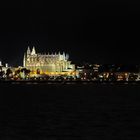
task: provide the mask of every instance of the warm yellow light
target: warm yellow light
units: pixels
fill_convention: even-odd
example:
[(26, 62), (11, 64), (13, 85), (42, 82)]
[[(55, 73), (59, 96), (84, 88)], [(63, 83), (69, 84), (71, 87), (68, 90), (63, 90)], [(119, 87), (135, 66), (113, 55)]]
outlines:
[(129, 75), (127, 74), (129, 73), (125, 73), (125, 76)]
[(71, 74), (75, 75), (77, 73), (74, 72)]

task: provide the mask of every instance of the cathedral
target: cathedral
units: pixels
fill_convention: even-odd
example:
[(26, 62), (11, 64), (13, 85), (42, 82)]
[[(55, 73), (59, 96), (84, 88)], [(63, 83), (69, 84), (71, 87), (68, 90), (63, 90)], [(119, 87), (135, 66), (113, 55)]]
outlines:
[(24, 55), (23, 63), (23, 67), (24, 67), (33, 71), (39, 71), (43, 73), (52, 72), (71, 72), (75, 70), (75, 65), (70, 63), (72, 62), (70, 61), (69, 60), (69, 55), (64, 53), (64, 51), (62, 55), (60, 52), (58, 53), (51, 54), (47, 53), (49, 54), (44, 54), (36, 53), (35, 47), (31, 48), (33, 49), (31, 51), (29, 46), (27, 50), (27, 51)]

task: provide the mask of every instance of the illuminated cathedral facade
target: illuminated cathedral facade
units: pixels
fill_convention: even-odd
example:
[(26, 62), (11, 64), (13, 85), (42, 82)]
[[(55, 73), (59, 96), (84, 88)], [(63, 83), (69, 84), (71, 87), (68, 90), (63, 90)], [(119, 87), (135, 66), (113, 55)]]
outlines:
[(29, 46), (27, 50), (27, 51), (24, 55), (23, 63), (23, 67), (24, 67), (31, 70), (36, 71), (38, 70), (44, 72), (44, 73), (49, 72), (70, 72), (75, 70), (75, 65), (70, 63), (72, 62), (70, 61), (69, 60), (69, 55), (64, 53), (63, 51), (62, 55), (60, 52), (58, 53), (51, 54), (47, 53), (49, 54), (44, 54), (36, 53), (35, 47), (32, 48), (32, 51)]

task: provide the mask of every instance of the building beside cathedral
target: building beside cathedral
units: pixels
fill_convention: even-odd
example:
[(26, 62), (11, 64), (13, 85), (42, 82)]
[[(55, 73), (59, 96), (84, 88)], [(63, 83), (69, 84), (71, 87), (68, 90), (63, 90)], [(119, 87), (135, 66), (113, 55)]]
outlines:
[(41, 54), (36, 52), (35, 47), (31, 48), (33, 49), (31, 51), (29, 46), (27, 50), (27, 51), (24, 55), (23, 63), (23, 67), (24, 67), (31, 70), (32, 71), (39, 71), (43, 73), (56, 72), (60, 73), (61, 72), (71, 72), (75, 71), (75, 65), (70, 63), (72, 62), (70, 61), (69, 60), (69, 55), (64, 53), (64, 51), (62, 55), (59, 51), (59, 53), (49, 54), (50, 53), (46, 54)]

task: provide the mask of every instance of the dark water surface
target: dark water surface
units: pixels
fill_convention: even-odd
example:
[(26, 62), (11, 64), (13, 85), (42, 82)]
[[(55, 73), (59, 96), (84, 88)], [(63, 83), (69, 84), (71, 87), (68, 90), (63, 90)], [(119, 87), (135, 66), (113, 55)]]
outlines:
[(38, 85), (10, 85), (6, 84), (0, 86), (0, 140), (20, 140), (24, 139), (29, 140), (88, 140), (98, 139), (101, 140), (103, 139), (130, 140), (138, 139), (140, 122), (140, 85), (44, 85), (46, 84)]

